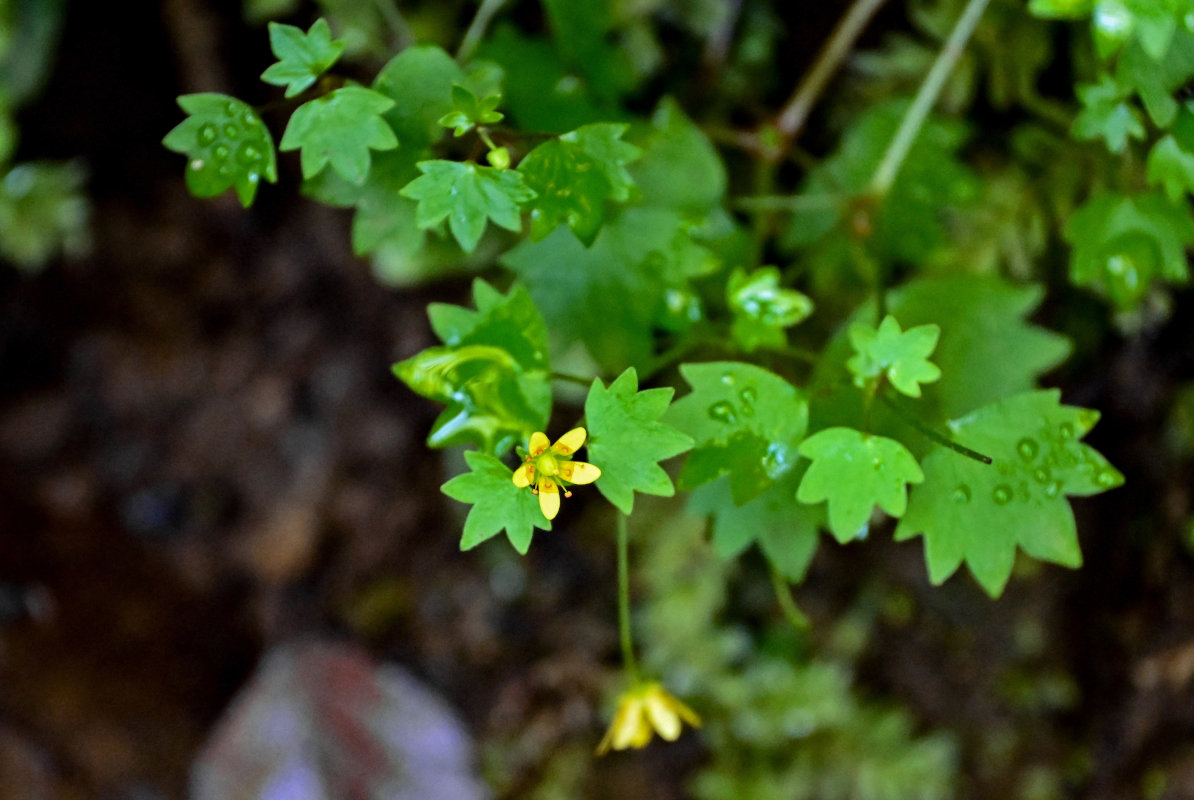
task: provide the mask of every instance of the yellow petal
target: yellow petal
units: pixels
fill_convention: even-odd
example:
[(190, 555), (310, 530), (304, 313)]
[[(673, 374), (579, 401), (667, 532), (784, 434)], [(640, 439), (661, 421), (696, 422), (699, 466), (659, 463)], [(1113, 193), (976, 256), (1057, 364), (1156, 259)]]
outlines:
[(538, 456), (547, 450), (549, 446), (549, 441), (546, 435), (541, 432), (536, 432), (531, 435), (529, 446), (529, 452), (532, 457)]
[(551, 448), (555, 453), (563, 455), (570, 455), (578, 451), (584, 443), (587, 436), (586, 430), (582, 426), (571, 430), (561, 436)]
[(660, 687), (657, 691), (653, 691), (647, 694), (644, 700), (646, 714), (652, 726), (662, 738), (668, 741), (675, 741), (681, 733), (681, 722), (676, 710), (669, 701), (671, 697)]
[(559, 487), (555, 482), (549, 479), (541, 479), (538, 484), (538, 492), (540, 508), (545, 517), (549, 520), (553, 520), (558, 513), (560, 505)]
[(593, 483), (601, 474), (600, 469), (593, 465), (585, 462), (576, 462), (570, 461), (559, 463), (558, 470), (559, 476), (568, 482), (579, 485)]
[(514, 471), (512, 479), (515, 486), (519, 488), (525, 488), (530, 485), (533, 479), (534, 467), (531, 463), (525, 463)]
[(623, 750), (629, 747), (642, 748), (648, 743), (651, 737), (651, 730), (643, 715), (642, 699), (635, 697), (621, 702), (615, 718), (611, 725), (612, 745), (614, 749)]

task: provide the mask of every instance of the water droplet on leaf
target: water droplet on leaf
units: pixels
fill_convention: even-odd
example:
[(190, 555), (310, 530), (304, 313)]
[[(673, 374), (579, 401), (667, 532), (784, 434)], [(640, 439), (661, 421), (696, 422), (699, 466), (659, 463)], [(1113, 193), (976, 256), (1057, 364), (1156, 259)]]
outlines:
[(723, 373), (720, 379), (723, 384), (728, 385), (733, 385), (736, 379), (735, 375), (731, 372)]
[(1039, 451), (1039, 446), (1036, 440), (1029, 437), (1025, 437), (1020, 439), (1017, 445), (1017, 451), (1022, 458), (1027, 461), (1032, 461), (1037, 455)]
[(993, 489), (992, 498), (997, 505), (1005, 505), (1013, 499), (1013, 492), (1010, 486), (1006, 484), (1000, 484)]
[(245, 143), (238, 148), (237, 155), (237, 160), (246, 165), (250, 165), (257, 161), (261, 158), (260, 150), (251, 144)]
[(235, 125), (231, 124), (226, 124), (223, 129), (225, 136), (231, 139), (237, 138), (239, 136), (240, 132), (239, 128)]
[(216, 146), (213, 151), (213, 154), (217, 160), (223, 161), (227, 159), (230, 152), (228, 147), (222, 144)]
[(1057, 496), (1061, 492), (1062, 486), (1061, 481), (1053, 481), (1047, 485), (1044, 490), (1046, 496), (1052, 498)]
[(720, 401), (709, 407), (708, 412), (709, 416), (714, 420), (728, 424), (734, 424), (737, 420), (737, 415), (732, 405), (728, 402), (724, 401)]
[(1033, 475), (1034, 479), (1039, 483), (1044, 484), (1048, 483), (1051, 479), (1051, 471), (1046, 467), (1041, 467), (1034, 470)]
[(971, 490), (969, 486), (965, 484), (959, 484), (953, 492), (952, 497), (954, 502), (960, 504), (969, 503), (971, 499)]
[(198, 135), (198, 141), (201, 146), (208, 146), (215, 142), (218, 135), (217, 131), (214, 125), (207, 124), (202, 126)]
[(1072, 440), (1074, 436), (1073, 424), (1066, 422), (1060, 425), (1058, 430), (1060, 438), (1064, 441)]

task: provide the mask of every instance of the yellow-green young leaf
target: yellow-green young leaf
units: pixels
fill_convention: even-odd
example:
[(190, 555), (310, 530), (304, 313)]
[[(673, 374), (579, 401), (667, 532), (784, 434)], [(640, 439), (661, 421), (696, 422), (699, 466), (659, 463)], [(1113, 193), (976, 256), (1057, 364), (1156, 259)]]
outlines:
[(723, 478), (694, 489), (689, 498), (688, 511), (709, 516), (711, 520), (712, 546), (720, 558), (729, 559), (738, 555), (756, 542), (767, 560), (789, 581), (798, 582), (802, 580), (816, 551), (819, 538), (819, 529), (825, 522), (823, 507), (800, 504), (794, 495), (799, 482), (799, 470), (792, 470), (759, 496), (741, 506), (734, 501), (729, 479)]
[(1194, 192), (1194, 114), (1190, 108), (1183, 108), (1177, 116), (1169, 133), (1154, 144), (1147, 161), (1146, 169), (1147, 178), (1151, 184), (1162, 187), (1169, 200), (1177, 204), (1188, 192)]
[(1173, 95), (1194, 76), (1194, 32), (1182, 30), (1172, 38), (1169, 49), (1161, 60), (1150, 56), (1141, 42), (1134, 42), (1128, 45), (1117, 60), (1115, 78), (1119, 85), (1135, 91), (1153, 123), (1160, 128), (1169, 128), (1180, 107)]
[(438, 125), (449, 128), (454, 128), (454, 136), (459, 137), (476, 127), (500, 122), (504, 118), (503, 114), (495, 110), (501, 100), (501, 93), (487, 94), (479, 99), (470, 89), (461, 84), (453, 84), (450, 91), (452, 105), (450, 110), (438, 119)]
[(263, 81), (272, 85), (287, 87), (285, 97), (293, 97), (309, 87), (338, 60), (344, 49), (344, 40), (332, 40), (329, 26), (325, 19), (319, 18), (305, 34), (297, 27), (273, 22), (269, 23), (269, 33), (271, 48), (278, 61), (269, 67), (260, 77)]
[(489, 219), (501, 227), (514, 232), (521, 231), (520, 206), (535, 197), (535, 192), (526, 185), (521, 174), (516, 171), (480, 166), (471, 162), (462, 163), (443, 160), (421, 161), (417, 166), (423, 174), (401, 190), (403, 196), (418, 200), (417, 225), (424, 229), (437, 225), (447, 218), (450, 230), (463, 250), (471, 253), (479, 241)]
[(780, 287), (780, 273), (777, 267), (767, 266), (748, 273), (740, 267), (731, 275), (726, 287), (727, 303), (734, 316), (731, 331), (736, 341), (749, 353), (761, 346), (781, 347), (787, 344), (785, 329), (801, 322), (813, 312), (813, 301), (798, 290)]
[(394, 106), (394, 101), (378, 92), (358, 86), (348, 86), (303, 104), (292, 114), (279, 147), (283, 151), (301, 150), (302, 177), (308, 179), (319, 173), (330, 163), (333, 169), (347, 180), (358, 185), (364, 183), (370, 168), (370, 150), (383, 151), (398, 148), (398, 139), (380, 115)]
[(799, 448), (801, 454), (811, 459), (812, 463), (800, 484), (796, 497), (800, 502), (813, 504), (828, 501), (829, 528), (841, 543), (866, 535), (868, 521), (876, 504), (892, 517), (902, 517), (907, 507), (907, 484), (920, 483), (925, 477), (912, 454), (898, 441), (861, 432), (850, 428), (831, 428), (819, 432), (805, 440)]
[(548, 381), (547, 334), (543, 320), (524, 288), (515, 285), (505, 296), (479, 278), (473, 285), (477, 311), (449, 304), (433, 304), (428, 308), (432, 326), (446, 346), (429, 348), (392, 367), (396, 376), (418, 394), (446, 405), (427, 438), (429, 446), (440, 447), (464, 443), (478, 445), (499, 456), (535, 431), (544, 429), (551, 410), (552, 396)]
[(1124, 477), (1095, 450), (1079, 441), (1099, 420), (1096, 411), (1060, 405), (1060, 391), (1049, 390), (1021, 394), (990, 404), (949, 425), (955, 440), (994, 459), (990, 466), (945, 449), (936, 449), (922, 461), (926, 482), (912, 490), (909, 506), (895, 533), (897, 541), (923, 535), (930, 578), (936, 585), (946, 580), (964, 561), (978, 582), (993, 597), (1001, 594), (1012, 572), (1017, 546), (1035, 558), (1074, 568), (1082, 564), (1075, 521), (1066, 496), (1090, 496), (1121, 485)]
[(1031, 13), (1039, 17), (1050, 19), (1081, 19), (1090, 15), (1094, 0), (1029, 0), (1028, 9)]
[(935, 383), (941, 376), (941, 370), (927, 358), (937, 346), (941, 328), (931, 324), (921, 325), (902, 331), (897, 320), (890, 313), (882, 321), (878, 329), (862, 322), (852, 324), (848, 335), (856, 354), (847, 361), (847, 366), (853, 375), (855, 384), (860, 387), (876, 381), (883, 375), (901, 393), (913, 397), (921, 397), (920, 383)]
[(694, 390), (673, 404), (666, 421), (694, 438), (695, 448), (686, 461), (679, 477), (681, 489), (690, 489), (728, 473), (734, 502), (744, 504), (758, 496), (794, 467), (799, 459), (797, 448), (807, 429), (808, 403), (803, 394), (782, 378), (758, 366), (735, 362), (682, 364), (679, 371)]
[(1186, 204), (1173, 202), (1158, 193), (1130, 196), (1107, 194), (1096, 195), (1073, 213), (1064, 231), (1065, 239), (1071, 243), (1070, 278), (1077, 285), (1091, 287), (1106, 295), (1120, 308), (1131, 309), (1142, 299), (1156, 278), (1183, 284), (1188, 278), (1186, 248), (1194, 242), (1194, 221)]
[(492, 455), (475, 451), (466, 451), (465, 458), (471, 471), (451, 479), (442, 486), (442, 491), (451, 498), (472, 505), (467, 515), (460, 547), (466, 551), (504, 530), (512, 546), (522, 555), (528, 551), (535, 528), (550, 531), (552, 523), (544, 517), (536, 498), (529, 490), (515, 486), (512, 480), (513, 471)]
[(189, 190), (195, 197), (212, 197), (234, 187), (242, 205), (247, 207), (253, 202), (259, 182), (263, 178), (272, 183), (278, 181), (273, 139), (257, 112), (244, 102), (219, 93), (202, 93), (180, 96), (177, 103), (190, 115), (163, 138), (163, 145), (170, 150), (187, 155), (186, 182)]
[(1189, 12), (1189, 4), (1184, 0), (1095, 0), (1092, 25), (1096, 49), (1100, 57), (1108, 60), (1129, 42), (1138, 41), (1146, 53), (1154, 60), (1162, 60), (1175, 34)]
[(589, 434), (587, 447), (588, 461), (601, 469), (602, 476), (595, 484), (605, 497), (625, 514), (633, 513), (634, 492), (662, 496), (674, 495), (673, 483), (658, 463), (691, 449), (693, 439), (659, 420), (667, 409), (674, 392), (670, 387), (638, 391), (637, 371), (629, 367), (607, 389), (600, 380), (594, 380), (585, 403), (585, 417)]

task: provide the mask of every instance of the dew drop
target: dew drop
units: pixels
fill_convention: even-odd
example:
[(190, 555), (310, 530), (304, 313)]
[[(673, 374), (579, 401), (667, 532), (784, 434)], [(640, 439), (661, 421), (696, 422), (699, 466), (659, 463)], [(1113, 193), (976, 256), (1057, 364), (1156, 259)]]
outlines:
[(198, 136), (198, 141), (201, 146), (208, 146), (215, 142), (218, 133), (214, 125), (209, 124), (201, 126)]
[(999, 484), (993, 491), (992, 498), (997, 505), (1005, 505), (1011, 501), (1013, 497), (1013, 492), (1010, 486), (1006, 484)]
[(734, 424), (737, 420), (737, 415), (733, 407), (729, 402), (724, 401), (720, 401), (708, 407), (708, 415), (714, 420), (728, 424)]
[(754, 416), (755, 412), (754, 404), (758, 395), (757, 391), (754, 387), (748, 386), (739, 391), (739, 397), (741, 401), (741, 413), (745, 416)]
[(217, 160), (222, 161), (226, 160), (228, 157), (230, 152), (228, 147), (224, 145), (218, 145), (213, 149), (213, 154)]
[(236, 114), (239, 107), (237, 102), (230, 101), (225, 104), (225, 111), (230, 117)]
[(1022, 437), (1017, 444), (1017, 451), (1022, 459), (1026, 461), (1031, 461), (1036, 458), (1039, 451), (1039, 447), (1038, 442), (1030, 437)]
[(1110, 470), (1105, 470), (1098, 473), (1095, 478), (1096, 484), (1103, 487), (1108, 488), (1118, 485), (1120, 481), (1119, 475)]
[(1053, 481), (1045, 486), (1044, 491), (1046, 496), (1050, 498), (1056, 497), (1061, 492), (1062, 486), (1061, 481)]
[(969, 486), (965, 484), (959, 484), (953, 492), (952, 496), (953, 502), (961, 504), (969, 503), (971, 499), (971, 490)]
[(1074, 435), (1074, 430), (1071, 423), (1066, 422), (1059, 425), (1059, 432), (1060, 438), (1064, 441), (1073, 439)]
[(720, 379), (722, 384), (728, 385), (732, 385), (735, 383), (736, 379), (735, 375), (731, 372), (726, 372), (722, 374)]
[(244, 112), (241, 119), (247, 127), (252, 127), (258, 124), (258, 119), (256, 115), (253, 111), (249, 110)]
[(261, 159), (261, 154), (257, 147), (251, 144), (245, 143), (240, 146), (237, 151), (237, 160), (246, 165), (250, 165)]
[(228, 177), (233, 174), (233, 169), (228, 165), (226, 164), (219, 167), (218, 172), (221, 176)]
[(233, 139), (238, 137), (240, 133), (239, 128), (235, 125), (229, 123), (224, 126), (223, 131), (226, 137)]
[(1033, 471), (1033, 477), (1038, 483), (1045, 484), (1049, 483), (1051, 479), (1051, 471), (1046, 467), (1040, 467)]
[(783, 447), (777, 444), (771, 444), (768, 449), (762, 461), (763, 469), (770, 478), (775, 479), (787, 471), (789, 466), (787, 452)]

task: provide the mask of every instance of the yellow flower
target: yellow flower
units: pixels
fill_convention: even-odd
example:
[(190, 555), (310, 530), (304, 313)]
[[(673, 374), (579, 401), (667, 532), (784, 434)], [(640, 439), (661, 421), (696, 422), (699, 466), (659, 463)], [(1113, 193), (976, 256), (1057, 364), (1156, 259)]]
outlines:
[(588, 433), (582, 426), (567, 432), (549, 447), (547, 436), (541, 432), (534, 433), (530, 440), (529, 452), (524, 463), (513, 473), (513, 483), (521, 489), (534, 484), (533, 493), (538, 494), (541, 511), (548, 520), (554, 519), (558, 512), (560, 504), (559, 494), (562, 487), (566, 498), (572, 496), (566, 487), (570, 484), (582, 485), (592, 483), (601, 476), (600, 469), (589, 463), (571, 460), (571, 456), (578, 451), (585, 441)]
[(667, 741), (675, 741), (680, 735), (683, 721), (694, 727), (700, 727), (700, 719), (695, 712), (670, 693), (658, 682), (638, 683), (622, 694), (613, 720), (596, 751), (598, 755), (603, 755), (611, 749), (620, 750), (631, 748), (641, 749), (649, 743), (655, 733)]

